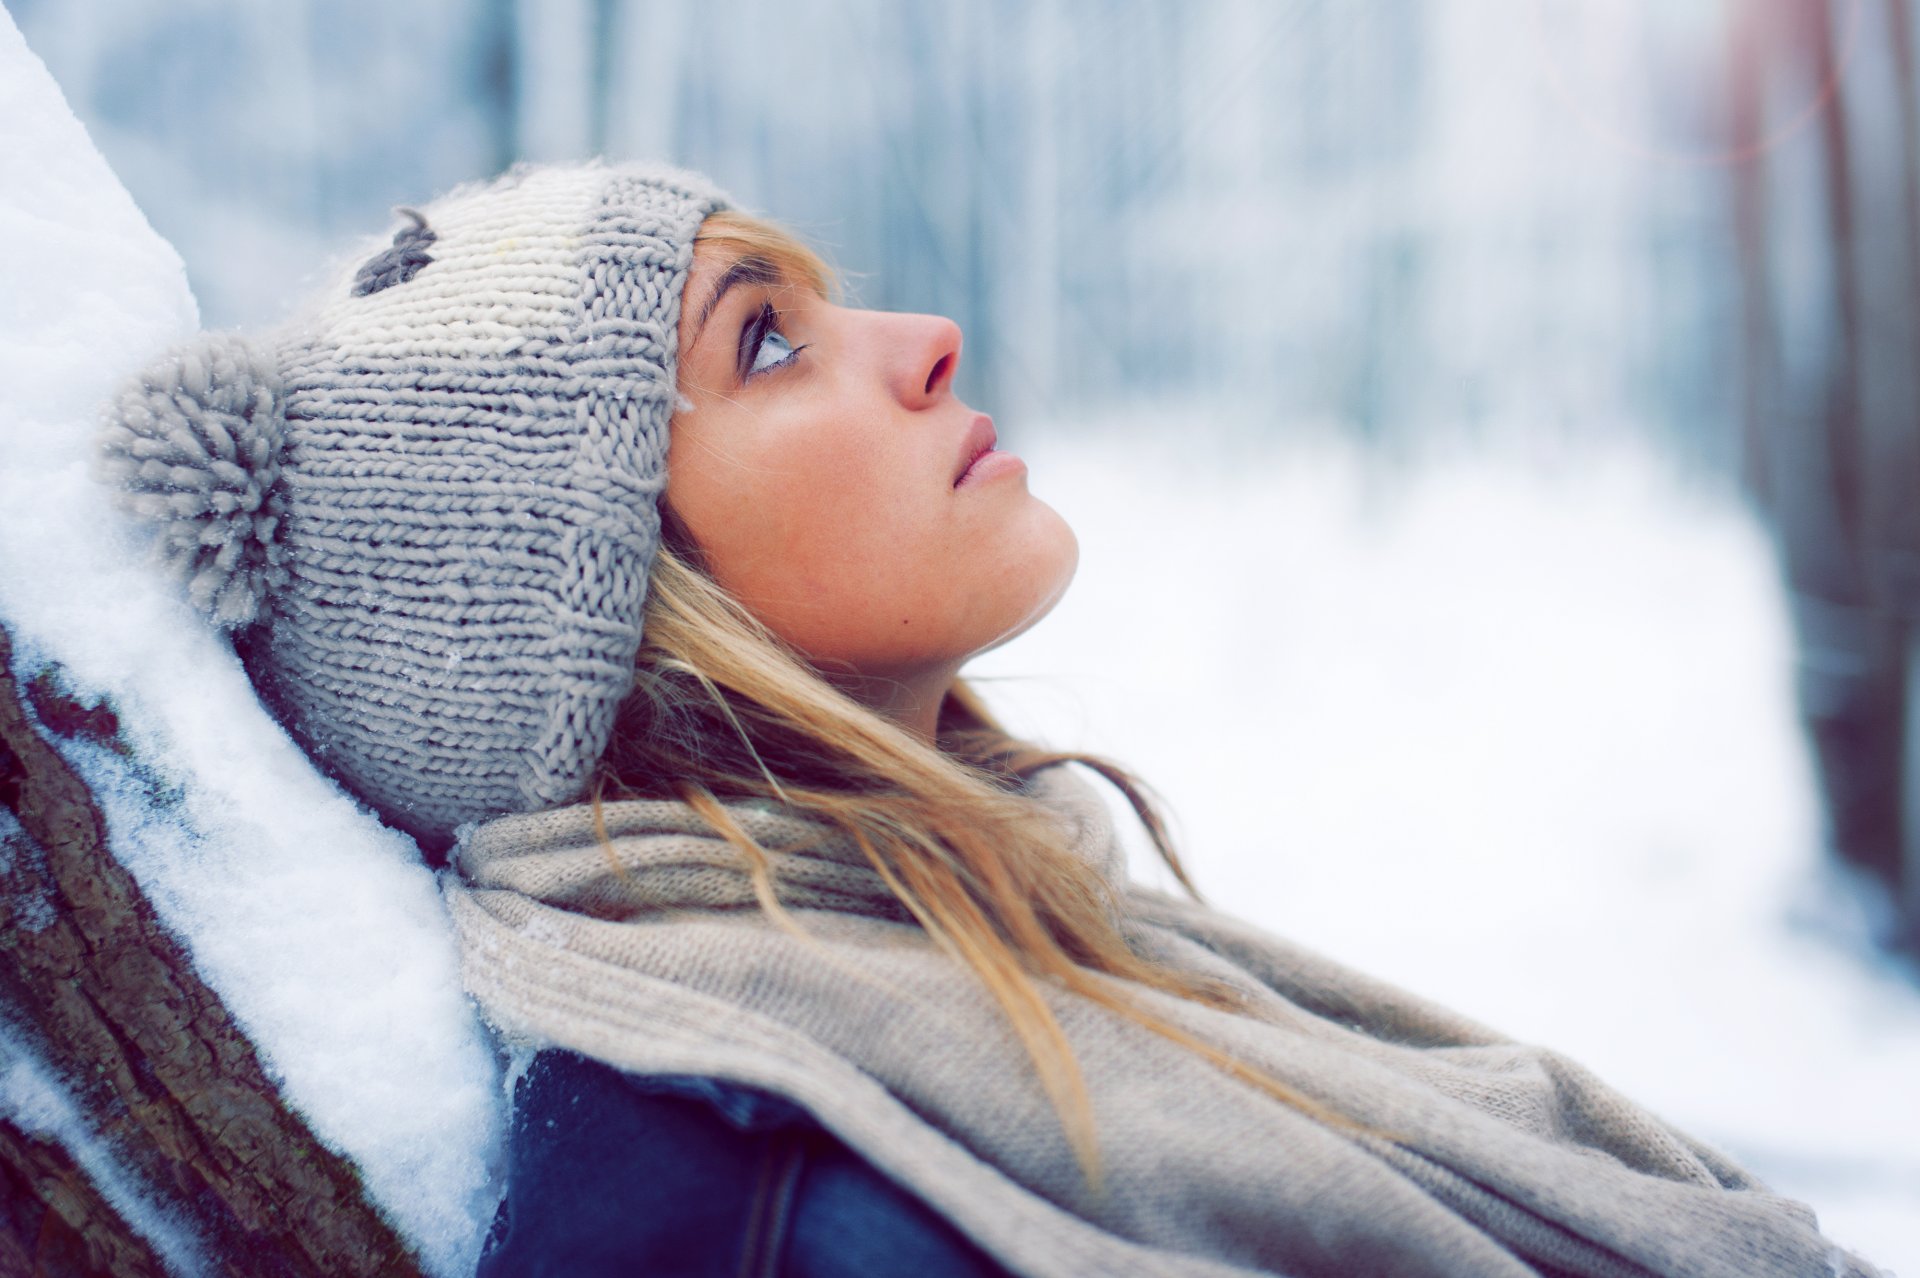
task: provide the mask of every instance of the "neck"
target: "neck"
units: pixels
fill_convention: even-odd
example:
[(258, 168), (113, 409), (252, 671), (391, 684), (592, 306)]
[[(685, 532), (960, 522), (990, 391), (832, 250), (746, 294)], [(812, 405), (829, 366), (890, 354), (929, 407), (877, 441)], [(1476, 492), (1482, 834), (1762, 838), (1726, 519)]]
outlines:
[(834, 685), (870, 709), (890, 719), (930, 744), (936, 739), (939, 712), (947, 691), (958, 674), (958, 665), (895, 676), (836, 675), (831, 678)]

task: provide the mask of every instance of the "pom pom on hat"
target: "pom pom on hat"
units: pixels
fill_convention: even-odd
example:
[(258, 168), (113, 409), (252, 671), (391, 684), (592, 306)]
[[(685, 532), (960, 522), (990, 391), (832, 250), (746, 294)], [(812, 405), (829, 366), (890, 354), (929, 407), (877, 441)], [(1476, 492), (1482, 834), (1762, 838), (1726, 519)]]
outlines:
[(100, 475), (115, 486), (121, 507), (157, 527), (156, 554), (186, 586), (189, 600), (221, 628), (240, 628), (263, 618), (273, 592), (287, 577), (279, 535), (285, 501), (278, 485), (285, 432), (285, 403), (280, 374), (265, 350), (232, 334), (204, 334), (155, 361), (115, 400), (100, 438)]

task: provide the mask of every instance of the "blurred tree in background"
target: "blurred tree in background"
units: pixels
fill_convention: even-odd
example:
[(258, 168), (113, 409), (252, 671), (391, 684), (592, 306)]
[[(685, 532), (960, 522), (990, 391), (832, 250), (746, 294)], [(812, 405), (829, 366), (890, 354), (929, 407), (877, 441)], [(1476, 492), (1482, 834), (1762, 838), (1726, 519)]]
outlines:
[(391, 208), (523, 159), (666, 157), (711, 174), (743, 202), (793, 224), (822, 244), (868, 306), (952, 315), (968, 334), (959, 390), (1018, 436), (1029, 424), (1126, 408), (1211, 442), (1227, 435), (1360, 435), (1391, 455), (1445, 440), (1501, 438), (1527, 446), (1626, 434), (1652, 435), (1707, 477), (1732, 471), (1732, 260), (1717, 174), (1664, 172), (1597, 140), (1551, 88), (1630, 112), (1690, 116), (1718, 103), (1689, 57), (1653, 58), (1659, 6), (1500, 0), (975, 0), (945, 5), (737, 0), (722, 10), (684, 0), (193, 0), (9, 0), (9, 8), (160, 232), (181, 248), (210, 326), (252, 324), (280, 315), (328, 256), (391, 233)]
[(1737, 151), (1731, 164), (1743, 285), (1744, 413), (1748, 481), (1775, 532), (1800, 646), (1799, 702), (1819, 763), (1835, 848), (1894, 892), (1910, 943), (1920, 930), (1920, 547), (1920, 110), (1917, 106), (1915, 24), (1910, 0), (1775, 0), (1739, 8), (1731, 32), (1730, 118)]

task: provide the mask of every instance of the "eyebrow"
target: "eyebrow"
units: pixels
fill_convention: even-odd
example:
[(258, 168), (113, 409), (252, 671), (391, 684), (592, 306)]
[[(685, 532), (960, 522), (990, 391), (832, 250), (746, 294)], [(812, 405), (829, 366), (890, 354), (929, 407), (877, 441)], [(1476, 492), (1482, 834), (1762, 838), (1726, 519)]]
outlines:
[(698, 342), (708, 319), (730, 289), (741, 283), (770, 286), (783, 282), (784, 276), (777, 265), (764, 257), (748, 255), (737, 259), (725, 270), (700, 309), (693, 337), (689, 343), (689, 349)]

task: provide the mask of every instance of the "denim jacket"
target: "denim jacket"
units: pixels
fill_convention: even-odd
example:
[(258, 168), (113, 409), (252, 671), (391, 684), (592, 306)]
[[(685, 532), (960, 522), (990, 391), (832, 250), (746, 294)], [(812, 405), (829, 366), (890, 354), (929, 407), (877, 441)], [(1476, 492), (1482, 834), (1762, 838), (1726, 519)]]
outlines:
[(916, 1278), (1000, 1278), (1007, 1273), (932, 1209), (891, 1182), (794, 1104), (782, 1098), (706, 1077), (629, 1075), (571, 1052), (541, 1052), (516, 1085), (508, 1150), (507, 1188), (478, 1267), (479, 1278), (600, 1278), (615, 1275), (817, 1278), (861, 1278), (909, 1274)]

